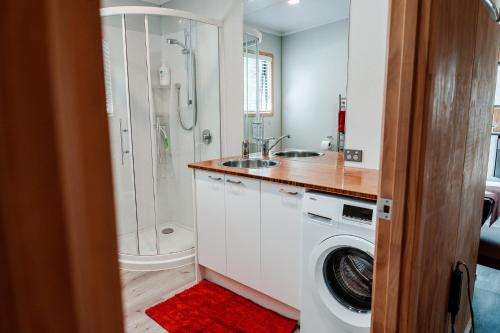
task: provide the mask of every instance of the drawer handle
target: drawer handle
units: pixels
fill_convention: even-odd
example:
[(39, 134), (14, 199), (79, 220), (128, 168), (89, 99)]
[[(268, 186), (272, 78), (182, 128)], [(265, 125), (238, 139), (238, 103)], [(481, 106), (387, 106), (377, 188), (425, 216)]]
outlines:
[(296, 195), (298, 195), (298, 192), (296, 191), (287, 191), (283, 189), (278, 190), (282, 193), (283, 193), (295, 196)]
[(330, 218), (329, 218), (315, 214), (311, 213), (307, 213), (308, 217), (314, 220), (325, 223), (331, 223), (332, 219)]
[(220, 181), (223, 179), (220, 177), (207, 176), (211, 179), (216, 181)]
[(240, 181), (234, 181), (229, 179), (225, 180), (229, 183), (236, 184), (242, 184), (242, 182)]
[(313, 201), (317, 201), (317, 198), (311, 197), (308, 198)]

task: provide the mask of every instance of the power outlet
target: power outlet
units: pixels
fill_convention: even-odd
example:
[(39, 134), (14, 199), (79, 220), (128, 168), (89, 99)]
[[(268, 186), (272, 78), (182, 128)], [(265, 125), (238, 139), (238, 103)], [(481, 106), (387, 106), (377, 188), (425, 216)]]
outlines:
[(345, 161), (356, 162), (362, 162), (362, 150), (357, 150), (348, 149), (344, 150), (344, 159)]

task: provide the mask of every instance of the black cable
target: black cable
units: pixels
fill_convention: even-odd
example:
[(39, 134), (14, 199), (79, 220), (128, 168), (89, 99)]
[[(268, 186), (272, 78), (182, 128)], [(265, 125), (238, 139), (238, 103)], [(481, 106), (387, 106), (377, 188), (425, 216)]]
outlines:
[(458, 261), (456, 265), (457, 270), (461, 265), (465, 268), (467, 276), (467, 288), (469, 305), (470, 309), (471, 319), (471, 333), (474, 333), (475, 331), (473, 307), (472, 302), (470, 286), (471, 284), (470, 272), (468, 267), (464, 262), (460, 261)]

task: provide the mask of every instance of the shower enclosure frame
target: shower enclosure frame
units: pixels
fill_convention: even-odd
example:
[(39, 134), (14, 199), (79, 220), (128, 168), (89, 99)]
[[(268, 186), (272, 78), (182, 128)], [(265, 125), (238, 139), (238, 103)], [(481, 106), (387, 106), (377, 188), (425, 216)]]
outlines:
[(108, 7), (100, 9), (100, 13), (101, 17), (117, 15), (137, 14), (140, 15), (152, 15), (173, 17), (186, 19), (208, 24), (222, 28), (222, 22), (218, 20), (201, 16), (193, 13), (181, 10), (172, 9), (168, 8), (154, 7), (138, 6), (117, 6), (115, 7)]
[[(195, 233), (194, 245), (192, 249), (173, 254), (159, 254), (151, 255), (129, 254), (119, 253), (119, 257), (120, 267), (127, 270), (146, 271), (162, 270), (172, 268), (183, 266), (195, 262), (196, 249), (195, 244), (197, 243), (196, 236), (196, 223), (194, 223)], [(218, 59), (219, 69), (219, 88), (221, 85), (220, 77), (221, 57), (220, 59), (221, 47), (220, 41), (221, 29), (223, 25), (222, 21), (202, 16), (186, 11), (174, 9), (157, 7), (137, 6), (118, 6), (112, 7), (100, 8), (100, 17), (117, 16), (121, 16), (122, 23), (126, 15), (145, 15), (147, 26), (147, 20), (148, 16), (158, 16), (179, 18), (211, 25), (218, 28), (219, 43), (218, 47), (219, 51)], [(127, 114), (130, 119), (131, 111), (129, 89), (126, 90), (127, 105)], [(124, 29), (123, 33), (125, 63), (127, 64), (126, 51), (127, 44), (125, 40), (126, 31)], [(129, 86), (129, 75), (127, 69), (125, 72), (125, 79), (127, 87)], [(221, 112), (221, 94), (219, 89), (219, 116)], [(146, 41), (146, 52), (149, 57), (149, 43)], [(150, 74), (150, 69), (148, 64), (148, 77)], [(193, 220), (196, 221), (196, 215)]]

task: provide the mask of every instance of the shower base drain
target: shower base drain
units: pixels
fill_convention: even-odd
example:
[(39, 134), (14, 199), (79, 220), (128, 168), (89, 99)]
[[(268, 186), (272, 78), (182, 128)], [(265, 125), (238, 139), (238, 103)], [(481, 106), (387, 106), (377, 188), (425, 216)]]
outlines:
[(163, 229), (162, 228), (161, 233), (166, 235), (168, 234), (172, 234), (174, 231), (174, 229), (169, 227)]

